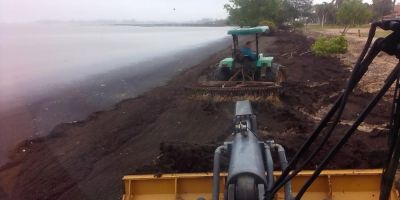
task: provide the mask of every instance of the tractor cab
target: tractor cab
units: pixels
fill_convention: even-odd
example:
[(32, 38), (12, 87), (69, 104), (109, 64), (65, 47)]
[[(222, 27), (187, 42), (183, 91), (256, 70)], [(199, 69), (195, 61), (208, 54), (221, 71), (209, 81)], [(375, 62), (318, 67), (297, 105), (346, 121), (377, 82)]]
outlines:
[[(248, 28), (236, 28), (228, 31), (228, 35), (232, 35), (233, 41), (233, 50), (232, 55), (235, 59), (236, 62), (236, 56), (241, 54), (241, 52), (239, 46), (239, 36), (247, 36), (251, 35), (255, 36), (256, 48), (256, 53), (257, 57), (256, 61), (260, 60), (265, 61), (269, 61), (270, 65), (274, 57), (264, 57), (263, 54), (260, 54), (259, 45), (259, 36), (264, 33), (269, 32), (269, 30), (268, 26), (258, 26), (260, 27)], [(261, 66), (262, 62), (261, 64), (260, 62), (258, 66)]]
[[(232, 101), (246, 98), (254, 101), (265, 100), (280, 94), (281, 85), (286, 79), (285, 67), (275, 62), (273, 57), (267, 56), (260, 52), (260, 47), (259, 36), (269, 32), (268, 26), (260, 26), (249, 28), (235, 28), (226, 32), (233, 37), (232, 56), (223, 59), (215, 65), (211, 72), (205, 76), (200, 77), (198, 82), (193, 86), (187, 88), (188, 93), (191, 98), (199, 100), (228, 101)], [(248, 46), (244, 46), (239, 42), (239, 38), (244, 36), (250, 37), (255, 36), (255, 52)]]
[[(237, 28), (229, 30), (227, 34), (232, 35), (233, 42), (232, 49), (232, 57), (224, 58), (219, 64), (216, 75), (217, 75), (216, 79), (220, 81), (235, 80), (252, 81), (256, 81), (261, 80), (267, 78), (268, 72), (271, 73), (272, 64), (274, 58), (269, 56), (264, 56), (264, 54), (260, 53), (259, 46), (259, 36), (264, 33), (269, 32), (268, 26), (257, 26), (259, 27), (247, 28)], [(251, 52), (250, 48), (244, 46), (240, 47), (239, 42), (239, 36), (255, 36), (255, 44), (256, 50), (255, 52)], [(269, 80), (273, 81), (273, 76), (274, 75), (270, 74)], [(253, 54), (255, 55), (248, 55)]]

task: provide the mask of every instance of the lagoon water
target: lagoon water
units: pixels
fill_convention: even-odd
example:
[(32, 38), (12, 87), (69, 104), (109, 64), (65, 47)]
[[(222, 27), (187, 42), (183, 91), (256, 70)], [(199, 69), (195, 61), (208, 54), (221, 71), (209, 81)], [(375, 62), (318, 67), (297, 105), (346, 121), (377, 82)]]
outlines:
[(26, 24), (14, 25), (2, 24), (0, 28), (0, 90), (2, 98), (0, 98), (0, 109), (11, 106), (26, 99), (75, 82), (89, 76), (102, 73), (127, 66), (145, 69), (147, 66), (133, 64), (145, 61), (178, 54), (183, 51), (203, 46), (209, 43), (226, 37), (227, 27), (140, 27), (136, 26), (88, 25)]
[(115, 104), (125, 99), (135, 97), (150, 89), (164, 84), (175, 75), (192, 66), (230, 45), (230, 38), (225, 34), (229, 27), (146, 27), (102, 25), (66, 25), (54, 24), (50, 25), (36, 24), (4, 25), (0, 26), (0, 166), (8, 161), (7, 156), (17, 143), (23, 140), (48, 135), (57, 124), (82, 120), (95, 111), (110, 109)]

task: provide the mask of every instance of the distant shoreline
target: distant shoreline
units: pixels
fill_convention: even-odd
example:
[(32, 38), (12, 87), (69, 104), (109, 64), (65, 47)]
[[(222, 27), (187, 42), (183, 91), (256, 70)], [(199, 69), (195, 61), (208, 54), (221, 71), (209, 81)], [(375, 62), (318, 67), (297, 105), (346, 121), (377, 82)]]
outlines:
[(140, 23), (108, 22), (95, 22), (97, 21), (90, 22), (70, 21), (72, 22), (66, 21), (38, 21), (34, 22), (14, 23), (0, 22), (0, 25), (4, 25), (23, 24), (28, 24), (49, 25), (82, 25), (93, 26), (97, 25), (104, 26), (126, 26), (145, 27), (230, 27), (230, 25), (217, 23), (216, 24), (210, 23)]
[(111, 24), (109, 25), (120, 26), (129, 26), (146, 27), (229, 27), (228, 25), (210, 24), (176, 24), (173, 23), (169, 24)]

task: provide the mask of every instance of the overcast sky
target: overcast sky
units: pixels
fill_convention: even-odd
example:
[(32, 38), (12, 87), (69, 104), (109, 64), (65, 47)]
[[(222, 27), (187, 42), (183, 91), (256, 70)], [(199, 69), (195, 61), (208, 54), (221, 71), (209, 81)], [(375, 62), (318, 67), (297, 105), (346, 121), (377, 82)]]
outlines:
[[(134, 19), (140, 21), (175, 21), (179, 22), (197, 20), (204, 18), (212, 18), (217, 19), (226, 18), (227, 14), (223, 6), (229, 0), (0, 0), (0, 22), (27, 22), (41, 20), (86, 20), (109, 19), (121, 20), (126, 19)], [(314, 3), (319, 3), (326, 0), (314, 0)], [(363, 1), (371, 2), (371, 0), (365, 0)]]

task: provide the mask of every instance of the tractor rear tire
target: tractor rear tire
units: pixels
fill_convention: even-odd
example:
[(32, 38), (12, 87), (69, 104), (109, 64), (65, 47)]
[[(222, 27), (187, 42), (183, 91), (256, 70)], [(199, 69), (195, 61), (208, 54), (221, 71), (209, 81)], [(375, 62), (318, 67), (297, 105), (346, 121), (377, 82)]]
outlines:
[(274, 68), (274, 66), (270, 67), (268, 67), (266, 68), (266, 72), (265, 77), (267, 81), (275, 82), (276, 80), (276, 74)]
[(227, 67), (220, 67), (215, 70), (215, 79), (218, 81), (225, 81), (229, 80), (229, 79), (231, 75), (230, 69)]
[(286, 79), (286, 74), (283, 68), (285, 68), (281, 65), (276, 63), (273, 63), (272, 66), (266, 69), (266, 77), (267, 81), (272, 81), (279, 84), (285, 81)]
[(286, 81), (287, 80), (287, 76), (286, 71), (284, 68), (280, 67), (277, 74), (277, 80), (276, 82), (280, 84)]
[(258, 67), (255, 71), (254, 75), (254, 79), (255, 81), (259, 81), (261, 78), (261, 69), (259, 68)]

